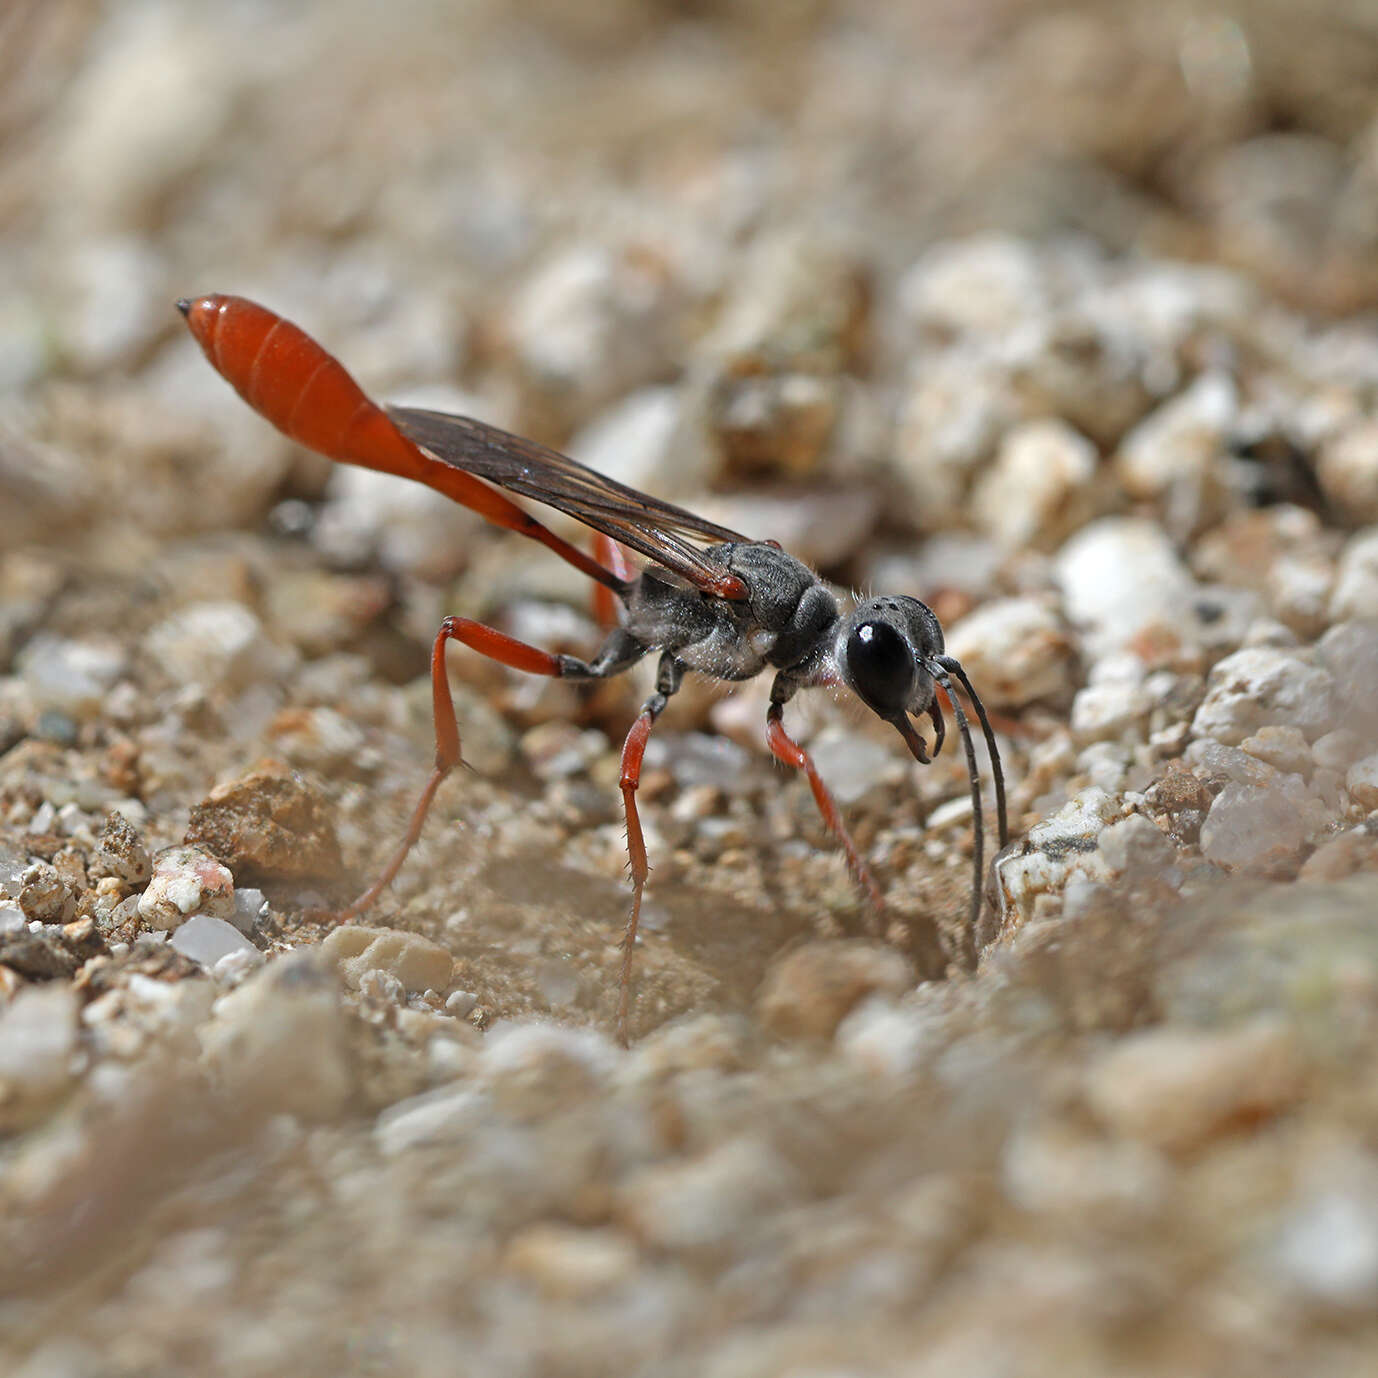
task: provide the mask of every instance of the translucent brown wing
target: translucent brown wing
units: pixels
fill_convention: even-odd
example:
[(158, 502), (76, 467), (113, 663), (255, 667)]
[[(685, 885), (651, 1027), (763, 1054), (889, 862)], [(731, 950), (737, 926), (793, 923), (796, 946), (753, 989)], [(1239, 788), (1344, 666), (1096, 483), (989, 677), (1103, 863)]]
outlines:
[(432, 457), (490, 482), (507, 491), (558, 509), (710, 593), (723, 594), (726, 589), (743, 586), (724, 564), (693, 543), (751, 543), (750, 538), (622, 484), (554, 450), (472, 418), (422, 409), (388, 406), (385, 411), (403, 434)]

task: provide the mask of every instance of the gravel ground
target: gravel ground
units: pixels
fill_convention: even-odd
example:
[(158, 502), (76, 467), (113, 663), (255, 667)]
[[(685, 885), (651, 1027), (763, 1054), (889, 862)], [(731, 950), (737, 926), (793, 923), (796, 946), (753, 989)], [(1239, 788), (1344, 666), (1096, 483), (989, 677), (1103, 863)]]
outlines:
[[(1362, 1375), (1378, 1364), (1378, 914), (1378, 331), (1378, 20), (1366, 0), (1246, 3), (745, 3), (184, 5), (13, 0), (0, 14), (0, 1370), (24, 1378), (230, 1373), (775, 1376)], [(801, 781), (774, 767), (762, 741), (767, 685), (685, 686), (651, 739), (641, 795), (651, 866), (629, 1051), (611, 1039), (627, 884), (617, 780), (621, 739), (649, 686), (643, 675), (586, 689), (450, 657), (466, 757), (392, 890), (358, 924), (333, 924), (397, 839), (432, 759), (427, 647), (446, 611), (484, 617), (542, 647), (587, 654), (599, 633), (578, 576), (432, 493), (305, 455), (256, 418), (207, 367), (171, 302), (211, 290), (256, 296), (310, 328), (380, 397), (479, 414), (801, 555), (841, 589), (914, 593), (932, 604), (994, 718), (1009, 781), (1012, 841), (991, 867), (979, 932), (967, 931), (973, 819), (959, 750), (917, 769), (882, 724), (823, 694), (789, 707), (887, 896), (883, 921), (862, 905)]]

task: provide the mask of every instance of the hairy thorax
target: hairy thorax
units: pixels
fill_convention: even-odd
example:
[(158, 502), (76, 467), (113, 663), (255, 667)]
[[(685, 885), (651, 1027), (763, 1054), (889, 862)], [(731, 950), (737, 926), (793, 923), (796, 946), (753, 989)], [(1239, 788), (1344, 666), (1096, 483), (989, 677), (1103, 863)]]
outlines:
[(647, 647), (672, 651), (686, 667), (715, 678), (734, 681), (754, 677), (768, 667), (787, 668), (818, 648), (821, 637), (838, 618), (836, 600), (807, 565), (774, 546), (754, 543), (709, 547), (748, 587), (748, 598), (732, 601), (706, 595), (653, 568), (642, 574), (630, 598), (626, 630)]

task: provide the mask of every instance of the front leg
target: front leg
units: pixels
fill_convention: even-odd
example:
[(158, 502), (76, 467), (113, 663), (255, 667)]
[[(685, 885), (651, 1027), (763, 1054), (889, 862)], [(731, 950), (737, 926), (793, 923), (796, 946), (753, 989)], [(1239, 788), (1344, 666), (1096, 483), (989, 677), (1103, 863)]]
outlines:
[(860, 854), (842, 819), (840, 811), (808, 752), (788, 736), (783, 726), (783, 706), (796, 688), (783, 673), (777, 676), (772, 688), (772, 700), (768, 709), (766, 740), (773, 755), (784, 764), (805, 771), (816, 803), (826, 827), (840, 841), (853, 877), (866, 894), (878, 914), (883, 916), (884, 906), (880, 888)]

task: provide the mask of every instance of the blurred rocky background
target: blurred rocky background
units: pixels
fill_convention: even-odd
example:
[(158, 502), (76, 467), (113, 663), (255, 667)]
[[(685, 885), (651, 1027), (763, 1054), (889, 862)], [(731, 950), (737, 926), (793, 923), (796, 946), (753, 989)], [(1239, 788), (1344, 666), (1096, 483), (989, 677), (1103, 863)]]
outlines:
[[(1363, 1375), (1378, 1352), (1378, 923), (1371, 880), (1378, 854), (1378, 9), (1368, 0), (766, 0), (556, 2), (9, 0), (0, 7), (0, 1368), (25, 1378), (182, 1374), (805, 1375)], [(405, 871), (362, 925), (331, 925), (400, 835), (432, 755), (426, 649), (444, 612), (483, 616), (537, 645), (586, 653), (599, 635), (578, 577), (432, 494), (303, 454), (252, 414), (205, 364), (171, 302), (212, 290), (255, 296), (321, 337), (375, 396), (481, 415), (804, 556), (840, 587), (923, 596), (993, 712), (1011, 786), (1012, 845), (991, 870), (975, 973), (961, 970), (973, 819), (960, 750), (919, 770), (880, 726), (825, 696), (789, 708), (887, 893), (883, 920), (861, 906), (803, 782), (775, 769), (761, 743), (767, 685), (685, 688), (649, 746), (642, 798), (652, 867), (629, 1053), (609, 1039), (626, 892), (617, 756), (645, 679), (578, 691), (450, 657), (466, 756)]]

